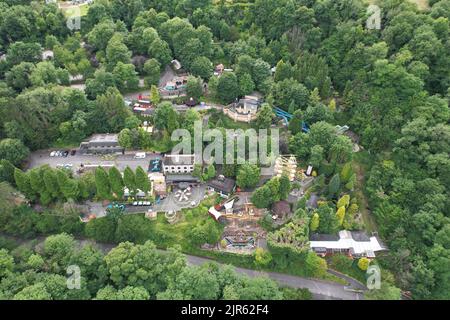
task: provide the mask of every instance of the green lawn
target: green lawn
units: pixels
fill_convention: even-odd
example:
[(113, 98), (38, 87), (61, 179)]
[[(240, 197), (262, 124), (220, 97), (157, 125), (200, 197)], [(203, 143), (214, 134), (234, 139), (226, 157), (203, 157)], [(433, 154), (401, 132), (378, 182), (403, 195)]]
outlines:
[(361, 213), (364, 226), (367, 232), (371, 233), (372, 232), (377, 231), (377, 228), (375, 220), (372, 214), (368, 208), (369, 208), (368, 202), (364, 190), (365, 186), (365, 182), (366, 176), (372, 164), (372, 159), (370, 155), (367, 151), (361, 151), (354, 154), (353, 159), (352, 165), (356, 175), (357, 179), (354, 192), (358, 201), (359, 209)]
[[(82, 4), (82, 5), (66, 7), (62, 7), (61, 9), (64, 14), (66, 17), (70, 17), (73, 15), (74, 11), (72, 10), (74, 7), (78, 7), (80, 10), (80, 16), (84, 16), (87, 15), (89, 9), (89, 5), (87, 4)], [(64, 1), (60, 1), (60, 3), (62, 2), (66, 2)]]
[(216, 124), (219, 120), (220, 119), (223, 124), (223, 127), (227, 129), (241, 129), (245, 130), (251, 128), (252, 128), (252, 123), (238, 122), (233, 121), (232, 119), (227, 116), (222, 112), (214, 109), (212, 109), (207, 112), (211, 115), (211, 116), (208, 123), (213, 124), (214, 128)]

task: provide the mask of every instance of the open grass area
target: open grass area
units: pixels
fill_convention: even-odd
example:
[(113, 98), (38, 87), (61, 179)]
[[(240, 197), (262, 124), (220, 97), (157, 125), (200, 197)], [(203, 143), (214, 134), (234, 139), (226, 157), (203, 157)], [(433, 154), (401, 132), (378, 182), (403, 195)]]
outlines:
[(428, 0), (408, 0), (411, 2), (416, 3), (419, 9), (421, 10), (425, 10), (429, 9), (429, 5)]
[(252, 123), (240, 122), (236, 122), (227, 116), (222, 112), (214, 109), (212, 109), (208, 112), (211, 116), (209, 120), (209, 123), (216, 127), (216, 123), (220, 120), (223, 124), (222, 127), (229, 129), (241, 129), (245, 130), (251, 128), (252, 128)]
[(329, 268), (337, 271), (341, 273), (349, 276), (363, 283), (367, 282), (366, 281), (366, 272), (360, 269), (357, 265), (358, 259), (353, 260), (345, 255), (336, 254), (328, 258), (327, 261)]
[(360, 151), (354, 155), (352, 165), (354, 171), (356, 175), (357, 179), (355, 187), (355, 193), (358, 203), (359, 209), (361, 213), (364, 226), (367, 232), (371, 233), (372, 232), (377, 231), (375, 220), (369, 209), (368, 201), (367, 200), (364, 189), (365, 187), (365, 179), (366, 175), (372, 164), (372, 160), (369, 154), (365, 151)]
[(79, 16), (83, 16), (87, 15), (89, 8), (89, 4), (73, 5), (72, 5), (67, 1), (59, 1), (59, 4), (60, 8), (66, 17), (72, 17), (76, 14), (77, 17), (78, 15), (75, 9), (79, 9)]
[[(417, 4), (419, 10), (425, 10), (429, 9), (429, 4), (428, 0), (406, 0), (408, 1)], [(377, 2), (377, 0), (368, 0), (368, 3), (371, 4), (376, 4)]]

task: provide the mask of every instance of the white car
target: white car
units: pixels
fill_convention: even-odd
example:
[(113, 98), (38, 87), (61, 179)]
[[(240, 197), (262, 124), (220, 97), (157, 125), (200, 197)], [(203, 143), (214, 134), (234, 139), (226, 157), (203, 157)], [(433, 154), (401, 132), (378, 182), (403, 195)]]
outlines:
[(140, 200), (138, 203), (139, 206), (142, 206), (143, 204), (142, 200), (141, 202)]
[(135, 200), (133, 203), (133, 206), (137, 206), (138, 204), (137, 200), (136, 202)]
[(50, 157), (55, 157), (56, 153), (56, 151), (52, 151), (50, 154)]
[(136, 153), (134, 157), (136, 159), (145, 159), (146, 157), (146, 153), (144, 152), (139, 152), (141, 153)]

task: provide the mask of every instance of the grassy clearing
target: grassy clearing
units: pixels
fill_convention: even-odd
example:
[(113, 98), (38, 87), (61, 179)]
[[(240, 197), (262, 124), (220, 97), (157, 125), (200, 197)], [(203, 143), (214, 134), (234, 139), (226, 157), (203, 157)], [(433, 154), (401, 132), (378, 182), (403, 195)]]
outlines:
[(354, 154), (352, 165), (356, 175), (357, 179), (355, 189), (355, 194), (358, 201), (358, 204), (366, 231), (370, 233), (377, 230), (375, 220), (370, 211), (368, 203), (366, 196), (364, 192), (365, 184), (365, 180), (366, 174), (372, 165), (372, 161), (370, 156), (366, 151), (362, 151)]
[[(77, 16), (82, 16), (80, 17), (87, 15), (89, 8), (89, 4), (73, 5), (72, 5), (65, 1), (61, 1), (59, 2), (60, 8), (63, 13), (67, 18)], [(77, 14), (76, 9), (79, 9), (79, 15)]]
[(425, 10), (429, 9), (429, 5), (428, 0), (409, 0), (410, 2), (415, 3), (416, 3), (419, 9), (421, 10)]
[(231, 129), (241, 129), (245, 130), (251, 128), (252, 128), (252, 123), (238, 122), (233, 121), (233, 120), (224, 114), (220, 111), (213, 109), (212, 109), (208, 112), (211, 116), (209, 120), (209, 123), (214, 125), (214, 127), (220, 119), (222, 123), (224, 128)]
[(366, 273), (357, 266), (358, 259), (353, 260), (344, 255), (336, 254), (327, 259), (327, 261), (329, 268), (335, 270), (351, 277), (363, 283), (367, 282), (366, 281)]

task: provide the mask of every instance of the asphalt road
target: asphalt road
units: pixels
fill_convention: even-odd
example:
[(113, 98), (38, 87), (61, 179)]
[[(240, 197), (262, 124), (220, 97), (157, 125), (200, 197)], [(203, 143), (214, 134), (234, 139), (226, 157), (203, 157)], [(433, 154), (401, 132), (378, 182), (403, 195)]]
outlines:
[[(356, 293), (346, 288), (346, 286), (336, 283), (306, 278), (290, 275), (272, 272), (264, 272), (243, 268), (235, 267), (236, 272), (252, 277), (262, 276), (266, 276), (283, 286), (287, 286), (295, 288), (308, 288), (313, 295), (315, 299), (321, 299), (319, 300), (327, 299), (350, 300), (361, 300), (363, 296), (359, 293)], [(210, 259), (194, 256), (186, 255), (187, 262), (192, 265), (201, 265), (205, 263), (215, 261)]]
[(57, 165), (72, 164), (72, 170), (76, 171), (80, 167), (81, 163), (85, 165), (89, 164), (116, 165), (121, 172), (128, 166), (135, 171), (139, 165), (145, 170), (147, 170), (150, 160), (153, 159), (160, 158), (159, 154), (148, 153), (145, 159), (134, 159), (135, 152), (127, 152), (123, 155), (115, 155), (115, 159), (94, 155), (83, 155), (78, 152), (73, 156), (69, 155), (66, 157), (50, 157), (50, 152), (57, 149), (50, 149), (46, 150), (41, 150), (31, 153), (27, 161), (27, 169), (29, 169), (47, 164), (51, 167), (59, 167)]
[[(291, 275), (272, 272), (263, 272), (245, 268), (235, 267), (237, 273), (246, 275), (250, 277), (255, 277), (266, 276), (275, 281), (280, 285), (295, 288), (307, 288), (313, 294), (313, 298), (317, 300), (363, 300), (363, 295), (362, 294), (353, 290), (353, 288), (358, 289), (360, 288), (351, 287), (337, 283), (314, 279), (305, 278)], [(217, 261), (207, 258), (189, 255), (185, 255), (188, 264), (198, 266), (210, 262), (215, 262)], [(99, 248), (105, 252), (108, 252), (116, 246), (112, 244), (107, 244), (95, 243)], [(80, 244), (86, 244), (92, 242), (85, 240), (79, 240)], [(335, 274), (340, 278), (340, 274)], [(343, 279), (348, 278), (344, 276)]]
[[(237, 273), (246, 275), (250, 277), (266, 276), (283, 286), (287, 286), (295, 288), (308, 288), (313, 295), (313, 298), (319, 300), (361, 300), (363, 297), (361, 293), (357, 293), (353, 291), (346, 286), (336, 283), (313, 279), (309, 279), (301, 277), (273, 272), (262, 272), (254, 270), (236, 267), (235, 268)], [(185, 255), (188, 264), (193, 265), (201, 265), (210, 262), (214, 262), (214, 260), (206, 258), (189, 255)], [(94, 242), (95, 246), (96, 246), (105, 253), (107, 253), (117, 245), (113, 244), (99, 243)], [(0, 233), (1, 236), (11, 239), (20, 244), (30, 243), (32, 240), (14, 237)], [(92, 241), (83, 239), (76, 239), (79, 246), (82, 246), (93, 243)], [(42, 243), (45, 239), (45, 237), (40, 236), (35, 239)]]

